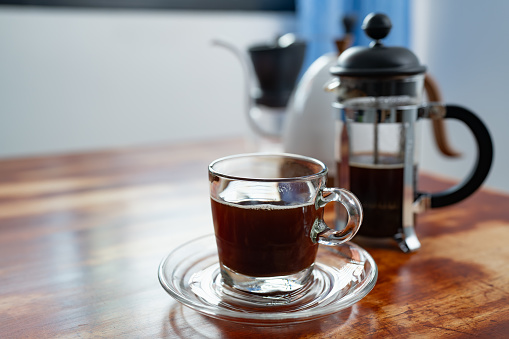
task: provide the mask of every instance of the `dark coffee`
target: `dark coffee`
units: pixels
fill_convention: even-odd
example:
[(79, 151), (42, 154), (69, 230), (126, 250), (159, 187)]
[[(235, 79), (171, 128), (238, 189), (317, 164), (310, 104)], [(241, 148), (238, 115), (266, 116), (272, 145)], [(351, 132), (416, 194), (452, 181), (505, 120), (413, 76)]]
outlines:
[[(364, 216), (362, 225), (357, 234), (372, 237), (391, 237), (399, 233), (403, 225), (403, 198), (404, 176), (404, 164), (393, 157), (388, 156), (380, 157), (378, 164), (371, 164), (360, 161), (364, 160), (360, 157), (351, 159), (348, 168), (349, 174), (349, 190), (357, 196), (363, 206)], [(342, 167), (338, 163), (338, 173)], [(357, 162), (354, 160), (362, 160)]]
[(219, 257), (222, 264), (231, 270), (244, 275), (262, 277), (287, 275), (299, 272), (311, 266), (315, 260), (318, 244), (312, 242), (310, 235), (312, 227), (316, 219), (321, 219), (323, 215), (323, 209), (316, 209), (314, 204), (281, 206), (274, 202), (250, 201), (238, 204), (225, 203), (212, 199), (211, 204)]

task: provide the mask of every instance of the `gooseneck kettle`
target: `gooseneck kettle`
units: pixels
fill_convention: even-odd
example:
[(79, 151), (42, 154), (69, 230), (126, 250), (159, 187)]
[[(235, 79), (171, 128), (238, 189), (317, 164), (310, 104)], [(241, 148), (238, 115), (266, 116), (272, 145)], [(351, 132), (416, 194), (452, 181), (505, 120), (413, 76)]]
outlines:
[(248, 122), (254, 137), (257, 151), (281, 151), (281, 139), (287, 113), (288, 102), (293, 92), (303, 63), (306, 47), (305, 42), (298, 40), (294, 34), (289, 33), (279, 37), (274, 41), (252, 45), (248, 47), (247, 53), (231, 44), (221, 40), (215, 40), (214, 44), (225, 48), (233, 53), (240, 62), (244, 70), (246, 103), (245, 111)]

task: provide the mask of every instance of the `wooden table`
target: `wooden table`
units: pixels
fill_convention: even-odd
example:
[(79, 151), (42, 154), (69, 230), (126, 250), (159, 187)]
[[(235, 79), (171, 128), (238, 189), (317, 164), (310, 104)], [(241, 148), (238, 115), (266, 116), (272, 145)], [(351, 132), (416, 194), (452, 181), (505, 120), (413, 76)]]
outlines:
[[(118, 338), (254, 338), (281, 337), (296, 338), (375, 337), (509, 337), (509, 196), (483, 190), (455, 206), (420, 214), (417, 232), (423, 247), (417, 253), (405, 254), (393, 247), (365, 247), (379, 265), (378, 283), (369, 295), (350, 308), (319, 320), (299, 324), (268, 327), (245, 325), (208, 318), (180, 305), (161, 288), (157, 278), (157, 269), (161, 259), (175, 247), (196, 236), (212, 232), (208, 191), (207, 164), (215, 158), (244, 151), (239, 139), (188, 144), (125, 149), (93, 153), (0, 160), (0, 338)], [(448, 183), (425, 176), (422, 185), (434, 190)]]

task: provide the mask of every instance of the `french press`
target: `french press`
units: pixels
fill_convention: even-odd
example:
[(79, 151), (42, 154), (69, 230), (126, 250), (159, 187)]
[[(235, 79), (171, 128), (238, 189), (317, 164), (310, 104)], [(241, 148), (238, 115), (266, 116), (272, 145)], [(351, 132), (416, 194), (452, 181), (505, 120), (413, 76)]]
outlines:
[[(443, 207), (461, 201), (478, 189), (488, 174), (492, 163), (493, 149), (491, 137), (486, 127), (475, 114), (460, 106), (423, 102), (423, 87), (426, 68), (410, 50), (400, 47), (387, 47), (380, 41), (389, 34), (392, 24), (386, 15), (372, 13), (365, 18), (362, 27), (365, 33), (374, 40), (369, 47), (352, 47), (343, 52), (330, 70), (334, 77), (327, 85), (327, 89), (335, 92), (336, 122), (336, 147), (337, 179), (359, 197), (364, 209), (364, 220), (358, 234), (365, 237), (378, 238), (392, 237), (397, 240), (400, 248), (405, 252), (417, 250), (421, 246), (415, 232), (416, 214), (431, 208)], [(460, 184), (446, 191), (431, 194), (417, 191), (419, 126), (424, 118), (435, 119), (443, 118), (460, 120), (473, 132), (477, 146), (477, 159), (471, 174)], [(341, 214), (338, 210), (337, 227), (341, 229)]]

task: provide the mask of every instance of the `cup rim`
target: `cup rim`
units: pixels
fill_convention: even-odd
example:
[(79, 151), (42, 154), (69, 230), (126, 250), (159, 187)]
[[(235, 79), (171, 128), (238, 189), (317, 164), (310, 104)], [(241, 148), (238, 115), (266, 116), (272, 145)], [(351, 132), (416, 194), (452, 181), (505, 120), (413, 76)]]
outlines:
[[(266, 182), (289, 182), (306, 180), (306, 181), (320, 178), (324, 176), (328, 173), (328, 167), (321, 161), (314, 158), (296, 154), (286, 153), (270, 153), (261, 152), (257, 153), (245, 153), (232, 155), (219, 158), (210, 163), (208, 167), (209, 173), (219, 177), (236, 180)], [(321, 167), (320, 171), (309, 175), (286, 178), (283, 177), (279, 178), (245, 177), (227, 174), (214, 169), (213, 167), (220, 162), (232, 159), (242, 158), (246, 158), (249, 157), (275, 157), (296, 159), (309, 162), (320, 166)]]

